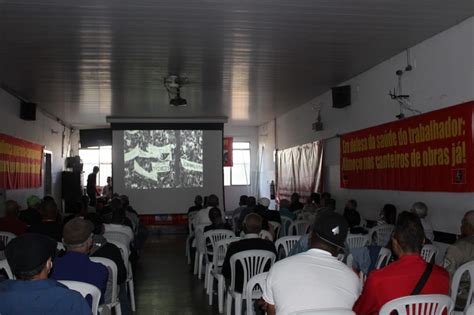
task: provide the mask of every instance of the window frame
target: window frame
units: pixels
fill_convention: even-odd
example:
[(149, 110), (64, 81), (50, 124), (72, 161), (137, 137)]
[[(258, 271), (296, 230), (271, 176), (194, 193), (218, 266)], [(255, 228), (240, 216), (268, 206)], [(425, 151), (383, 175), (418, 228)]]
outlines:
[[(102, 165), (106, 166), (110, 165), (110, 176), (112, 176), (113, 169), (112, 150), (113, 150), (111, 145), (106, 145), (108, 146), (97, 146), (84, 148), (80, 148), (79, 151), (79, 157), (80, 155), (81, 150), (84, 150), (97, 151), (98, 158), (98, 162), (96, 165), (94, 162), (94, 166), (98, 166), (100, 170), (101, 168), (102, 170)], [(101, 163), (101, 148), (107, 148), (105, 147), (109, 148), (110, 147), (111, 156), (110, 157), (110, 162), (105, 162)], [(101, 179), (100, 181), (101, 176), (98, 176), (97, 182), (97, 186), (100, 187), (105, 187), (107, 184), (107, 182), (103, 183), (101, 183)], [(91, 164), (89, 163), (85, 163), (83, 162), (84, 165), (88, 164), (89, 165)], [(83, 171), (84, 175), (87, 172)], [(82, 163), (82, 159), (81, 157), (81, 161)], [(87, 173), (86, 176), (88, 175)]]
[[(240, 148), (234, 149), (234, 146), (232, 147), (233, 152), (236, 151), (248, 151), (249, 153), (249, 161), (248, 166), (249, 170), (248, 175), (248, 184), (233, 184), (232, 180), (233, 178), (232, 174), (232, 170), (235, 164), (232, 166), (223, 167), (223, 177), (224, 187), (246, 187), (251, 186), (251, 163), (252, 165), (251, 158), (251, 142), (249, 141), (234, 141), (233, 144), (234, 145), (234, 143), (247, 143), (249, 147), (244, 149)], [(226, 167), (229, 171), (229, 176), (230, 184), (228, 185), (225, 184), (225, 171)], [(244, 164), (238, 164), (241, 165), (246, 165)]]

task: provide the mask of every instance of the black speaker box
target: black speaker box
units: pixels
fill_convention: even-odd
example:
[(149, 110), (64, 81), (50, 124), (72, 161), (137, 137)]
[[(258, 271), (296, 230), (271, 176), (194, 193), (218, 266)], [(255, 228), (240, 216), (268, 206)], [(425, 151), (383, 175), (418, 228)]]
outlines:
[(25, 102), (21, 102), (20, 114), (20, 118), (24, 120), (31, 121), (35, 121), (36, 119), (36, 105), (35, 103)]
[(348, 106), (351, 105), (351, 88), (350, 84), (345, 86), (336, 87), (332, 88), (333, 107), (336, 108), (343, 108)]
[(82, 195), (81, 177), (81, 173), (76, 172), (72, 172), (62, 171), (62, 198), (65, 200), (78, 200)]

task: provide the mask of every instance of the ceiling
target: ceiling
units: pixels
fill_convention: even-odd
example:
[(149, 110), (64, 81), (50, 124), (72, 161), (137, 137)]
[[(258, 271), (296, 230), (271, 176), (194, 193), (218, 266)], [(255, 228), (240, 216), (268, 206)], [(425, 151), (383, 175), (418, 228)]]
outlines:
[[(79, 0), (0, 0), (0, 81), (70, 124), (77, 126), (105, 125), (105, 116), (178, 117), (227, 116), (232, 124), (258, 125), (310, 100), (330, 87), (363, 71), (417, 43), (469, 17), (474, 15), (474, 0), (447, 1), (443, 0), (231, 0)], [(189, 77), (190, 83), (182, 89), (182, 96), (188, 100), (188, 107), (176, 108), (170, 106), (163, 80), (169, 73)]]

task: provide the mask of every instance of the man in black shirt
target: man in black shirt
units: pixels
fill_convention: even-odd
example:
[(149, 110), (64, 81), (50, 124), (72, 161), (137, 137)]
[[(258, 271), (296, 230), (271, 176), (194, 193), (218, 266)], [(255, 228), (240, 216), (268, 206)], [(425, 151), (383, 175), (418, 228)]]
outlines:
[(55, 201), (48, 198), (43, 201), (41, 208), (42, 221), (29, 227), (28, 232), (42, 234), (47, 236), (61, 243), (62, 239), (62, 225), (58, 221), (58, 210)]
[(41, 200), (38, 196), (34, 195), (28, 197), (27, 202), (28, 209), (21, 211), (19, 215), (19, 219), (24, 222), (29, 226), (36, 224), (41, 222), (42, 218), (40, 212), (39, 214), (39, 209), (41, 205)]
[[(223, 265), (222, 273), (226, 280), (231, 281), (231, 273), (230, 258), (235, 254), (248, 250), (266, 250), (276, 254), (276, 250), (274, 245), (271, 241), (259, 238), (259, 234), (262, 229), (262, 217), (254, 213), (246, 215), (243, 228), (245, 233), (245, 235), (243, 239), (230, 244), (227, 250)], [(236, 266), (235, 292), (242, 292), (243, 282), (243, 270), (241, 265), (237, 262)], [(265, 269), (267, 272), (270, 268), (269, 264)]]
[(198, 211), (202, 209), (203, 208), (202, 203), (203, 203), (203, 199), (201, 195), (197, 195), (195, 198), (194, 202), (194, 206), (191, 206), (188, 210), (188, 214), (192, 212)]
[(97, 175), (99, 172), (99, 168), (98, 166), (94, 166), (93, 171), (92, 173), (88, 175), (87, 182), (87, 193), (90, 199), (90, 205), (94, 207), (96, 206), (96, 194), (97, 196), (96, 189), (96, 183)]
[(304, 204), (300, 202), (300, 195), (296, 192), (291, 195), (291, 203), (289, 209), (292, 212), (302, 209), (303, 209), (304, 205)]

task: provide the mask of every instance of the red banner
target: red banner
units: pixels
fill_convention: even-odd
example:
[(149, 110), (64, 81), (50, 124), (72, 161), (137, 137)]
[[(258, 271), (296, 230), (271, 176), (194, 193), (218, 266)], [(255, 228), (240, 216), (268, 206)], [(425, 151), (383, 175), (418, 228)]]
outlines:
[(341, 188), (366, 189), (378, 189), (412, 191), (474, 192), (474, 158), (473, 153), (474, 141), (473, 128), (474, 102), (469, 102), (397, 121), (346, 134), (341, 137), (340, 146), (340, 164)]
[(225, 137), (223, 141), (223, 166), (226, 167), (232, 167), (233, 165), (233, 138), (231, 137)]
[(0, 133), (0, 188), (9, 189), (32, 188), (40, 187), (42, 183), (42, 169), (43, 147), (40, 145), (36, 144), (6, 135)]

